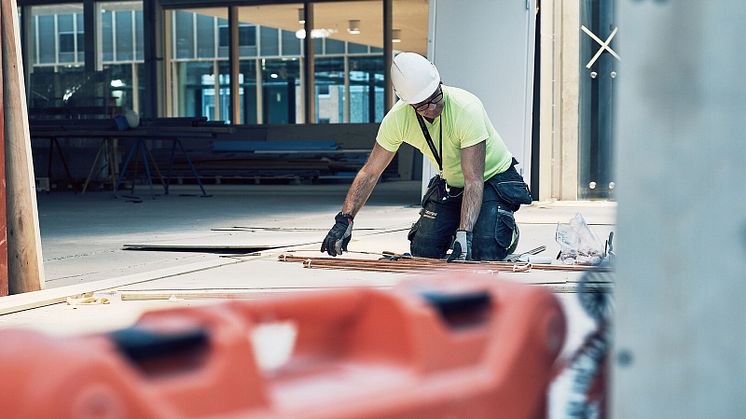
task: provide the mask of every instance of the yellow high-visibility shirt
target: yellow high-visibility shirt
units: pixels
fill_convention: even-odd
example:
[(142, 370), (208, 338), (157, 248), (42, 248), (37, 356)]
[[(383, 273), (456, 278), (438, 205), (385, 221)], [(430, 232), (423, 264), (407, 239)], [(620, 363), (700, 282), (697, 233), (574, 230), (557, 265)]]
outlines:
[[(486, 150), (484, 180), (510, 168), (512, 156), (491, 122), (481, 101), (473, 94), (463, 89), (442, 85), (445, 103), (444, 111), (431, 123), (423, 118), (433, 141), (436, 151), (439, 151), (440, 126), (442, 118), (443, 140), (442, 155), (444, 178), (451, 187), (464, 187), (464, 180), (461, 164), (461, 150), (486, 140)], [(426, 141), (416, 117), (415, 108), (399, 100), (384, 117), (379, 128), (376, 140), (379, 145), (390, 152), (396, 152), (401, 144), (405, 142), (418, 149), (429, 158), (436, 169), (438, 165)]]

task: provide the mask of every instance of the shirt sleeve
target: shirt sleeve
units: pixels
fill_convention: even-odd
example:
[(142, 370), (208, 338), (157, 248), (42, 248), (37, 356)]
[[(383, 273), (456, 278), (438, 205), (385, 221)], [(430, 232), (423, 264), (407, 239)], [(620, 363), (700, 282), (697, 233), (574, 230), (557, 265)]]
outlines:
[(382, 121), (377, 134), (376, 141), (381, 147), (390, 152), (396, 153), (403, 141), (403, 130), (396, 112), (389, 112), (384, 117)]
[(460, 140), (460, 147), (463, 149), (477, 144), (487, 139), (489, 135), (485, 122), (486, 111), (480, 101), (475, 101), (467, 106), (460, 120), (457, 128), (458, 136)]

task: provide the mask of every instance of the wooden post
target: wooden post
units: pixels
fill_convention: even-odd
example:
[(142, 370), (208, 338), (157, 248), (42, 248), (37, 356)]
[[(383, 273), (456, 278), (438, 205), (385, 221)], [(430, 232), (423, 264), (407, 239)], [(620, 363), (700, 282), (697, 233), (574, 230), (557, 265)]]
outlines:
[(2, 18), (2, 56), (4, 123), (6, 192), (8, 271), (8, 280), (9, 292), (13, 294), (43, 289), (44, 280), (39, 227), (27, 110), (20, 46), (20, 36), (17, 4), (16, 0), (0, 0), (2, 5), (0, 11)]
[[(4, 132), (4, 118), (3, 95), (0, 93), (0, 296), (8, 296), (8, 276), (7, 253), (7, 228), (6, 224), (7, 220), (6, 214), (5, 173)], [(0, 92), (4, 91), (3, 90), (2, 53), (0, 55)], [(2, 14), (0, 9), (0, 16)]]

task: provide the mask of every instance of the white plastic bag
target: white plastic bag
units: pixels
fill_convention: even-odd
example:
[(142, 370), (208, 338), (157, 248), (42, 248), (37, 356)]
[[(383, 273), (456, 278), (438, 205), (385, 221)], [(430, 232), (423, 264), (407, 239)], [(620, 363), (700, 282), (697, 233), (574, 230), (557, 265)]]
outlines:
[(561, 248), (559, 258), (563, 263), (568, 264), (596, 265), (600, 264), (604, 256), (604, 245), (588, 226), (582, 214), (578, 213), (566, 224), (558, 223), (555, 236), (555, 240), (559, 243)]

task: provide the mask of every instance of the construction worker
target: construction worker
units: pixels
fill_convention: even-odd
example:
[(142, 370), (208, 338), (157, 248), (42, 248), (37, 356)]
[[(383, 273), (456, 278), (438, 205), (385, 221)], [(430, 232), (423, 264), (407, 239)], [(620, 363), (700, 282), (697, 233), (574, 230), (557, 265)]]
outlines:
[(384, 170), (392, 160), (400, 145), (405, 142), (420, 150), (439, 170), (439, 174), (432, 178), (423, 199), (419, 219), (408, 233), (412, 256), (443, 258), (451, 247), (449, 259), (502, 260), (516, 248), (520, 236), (513, 214), (523, 204), (530, 204), (532, 200), (527, 186), (514, 166), (518, 164), (491, 123), (481, 101), (474, 95), (462, 89), (443, 85), (436, 67), (424, 57), (416, 53), (406, 52), (395, 56), (391, 69), (391, 78), (399, 100), (384, 117), (378, 131), (376, 142), (367, 161), (356, 176), (348, 192), (341, 211), (335, 218), (335, 224), (324, 239), (321, 250), (334, 257), (345, 252), (352, 235), (354, 217), (366, 202)]

